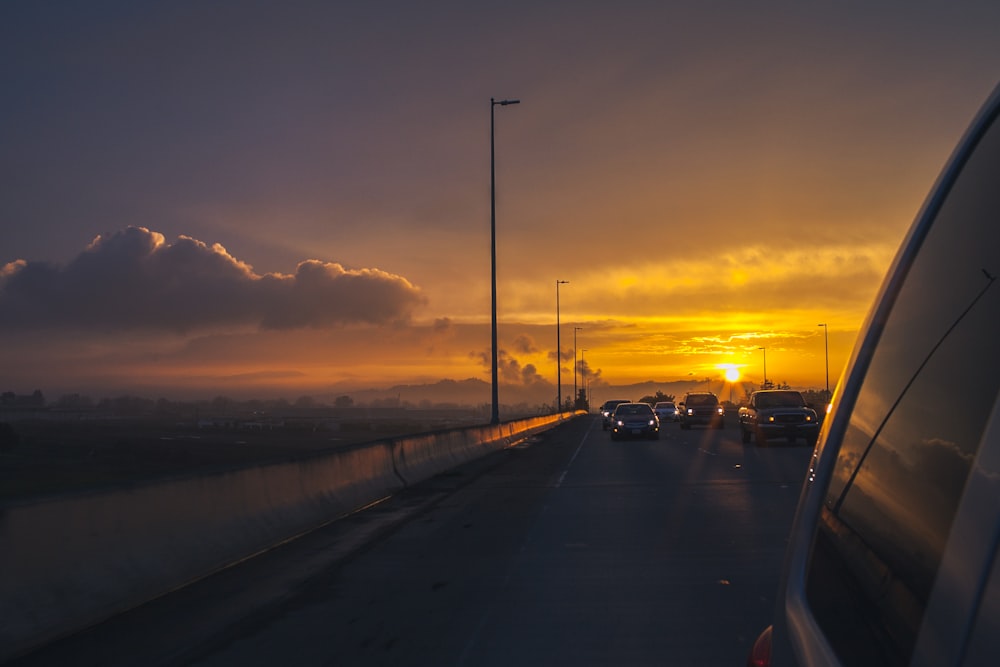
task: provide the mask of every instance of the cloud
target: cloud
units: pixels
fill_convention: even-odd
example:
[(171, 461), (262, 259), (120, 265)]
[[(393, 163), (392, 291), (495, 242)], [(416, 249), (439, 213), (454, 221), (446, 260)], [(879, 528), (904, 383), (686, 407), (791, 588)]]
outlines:
[(537, 344), (531, 336), (524, 334), (519, 334), (514, 340), (512, 344), (515, 350), (520, 353), (529, 354), (537, 353), (538, 349)]
[[(531, 363), (524, 364), (504, 349), (499, 349), (497, 356), (497, 365), (500, 381), (505, 384), (514, 385), (532, 386), (552, 383), (540, 375), (535, 365)], [(486, 370), (491, 370), (492, 360), (489, 350), (470, 353), (470, 358), (476, 359)], [(522, 338), (531, 338), (524, 335)]]
[(151, 330), (182, 332), (224, 327), (255, 327), (267, 329), (317, 328), (355, 323), (384, 324), (406, 320), (416, 307), (426, 302), (419, 289), (403, 277), (377, 269), (346, 270), (342, 265), (310, 259), (300, 263), (293, 275), (273, 273), (258, 276), (249, 265), (234, 258), (219, 244), (210, 245), (183, 235), (172, 244), (166, 242), (163, 235), (141, 227), (129, 227), (125, 230), (101, 235), (65, 266), (17, 260), (0, 269), (0, 309), (4, 314), (0, 329), (39, 329), (49, 327), (88, 330)]

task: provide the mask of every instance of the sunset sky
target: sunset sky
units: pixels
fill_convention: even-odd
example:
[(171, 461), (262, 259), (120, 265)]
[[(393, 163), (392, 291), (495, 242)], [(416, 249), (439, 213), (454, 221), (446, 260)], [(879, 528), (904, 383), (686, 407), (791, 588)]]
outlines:
[(830, 383), (835, 384), (891, 258), (958, 139), (1000, 78), (1000, 2), (906, 1), (449, 2), (278, 0), (44, 2), (13, 0), (0, 5), (0, 391), (165, 396), (296, 396), (490, 376), (490, 98), (519, 98), (522, 104), (496, 108), (497, 254), (501, 380), (508, 397), (528, 386), (556, 393), (556, 280), (570, 281), (559, 288), (564, 398), (573, 382), (574, 335), (594, 383), (612, 385), (721, 376), (730, 364), (751, 384), (768, 378), (808, 389), (825, 386), (824, 328), (828, 324)]

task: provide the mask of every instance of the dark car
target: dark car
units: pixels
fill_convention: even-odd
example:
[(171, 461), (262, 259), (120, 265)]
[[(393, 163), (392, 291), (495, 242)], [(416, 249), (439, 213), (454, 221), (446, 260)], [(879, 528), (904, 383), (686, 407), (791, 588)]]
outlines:
[(612, 416), (611, 439), (616, 440), (627, 438), (637, 438), (659, 439), (659, 422), (651, 406), (646, 403), (623, 403), (616, 406)]
[(808, 406), (801, 393), (794, 390), (760, 390), (752, 393), (746, 406), (739, 407), (738, 418), (743, 442), (748, 443), (754, 438), (758, 446), (765, 446), (770, 438), (785, 438), (789, 443), (793, 443), (798, 439), (802, 439), (809, 445), (815, 445), (819, 430), (819, 419), (815, 410)]
[(611, 418), (614, 411), (617, 406), (624, 403), (630, 403), (631, 401), (624, 399), (614, 399), (606, 401), (601, 407), (600, 410), (602, 417), (602, 428), (607, 431), (611, 426)]
[(684, 401), (680, 403), (680, 425), (682, 429), (689, 429), (694, 425), (708, 426), (714, 428), (724, 428), (724, 408), (714, 393), (708, 392), (691, 392), (685, 395)]
[(801, 493), (778, 590), (773, 624), (751, 649), (749, 665), (832, 665), (862, 667), (873, 665), (968, 666), (997, 664), (1000, 648), (1000, 347), (1000, 170), (1000, 91), (998, 87), (961, 141), (904, 240), (863, 327), (824, 424)]

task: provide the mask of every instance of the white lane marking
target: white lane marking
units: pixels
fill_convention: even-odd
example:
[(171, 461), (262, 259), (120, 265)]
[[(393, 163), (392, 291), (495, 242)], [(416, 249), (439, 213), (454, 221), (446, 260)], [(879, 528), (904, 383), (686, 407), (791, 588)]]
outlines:
[(700, 448), (699, 447), (699, 451), (712, 456), (717, 456), (718, 454), (717, 452), (713, 452)]
[(576, 459), (592, 429), (596, 420), (592, 420), (591, 424), (577, 448), (561, 474), (554, 488), (560, 488), (573, 463)]

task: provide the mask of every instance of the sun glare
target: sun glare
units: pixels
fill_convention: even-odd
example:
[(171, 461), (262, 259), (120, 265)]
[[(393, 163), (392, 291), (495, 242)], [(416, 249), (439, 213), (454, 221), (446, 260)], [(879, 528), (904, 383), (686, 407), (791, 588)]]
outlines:
[(731, 383), (734, 383), (740, 379), (740, 371), (734, 366), (729, 365), (725, 367), (724, 375), (727, 381)]

